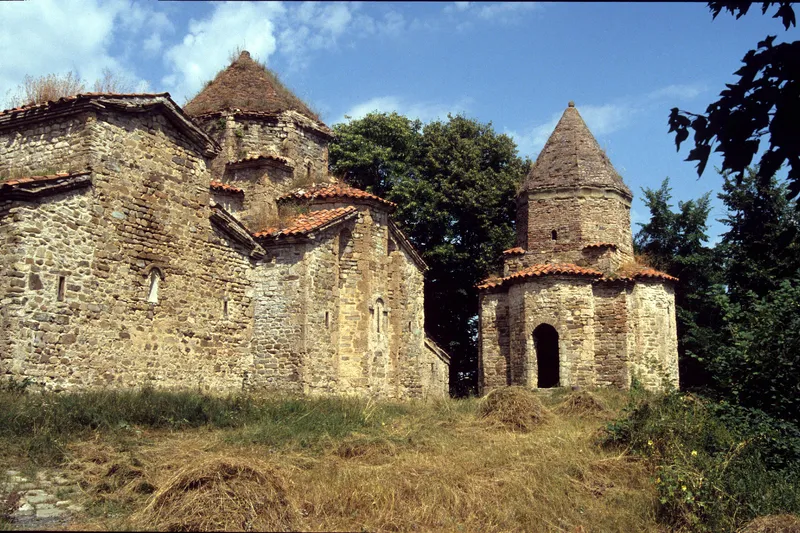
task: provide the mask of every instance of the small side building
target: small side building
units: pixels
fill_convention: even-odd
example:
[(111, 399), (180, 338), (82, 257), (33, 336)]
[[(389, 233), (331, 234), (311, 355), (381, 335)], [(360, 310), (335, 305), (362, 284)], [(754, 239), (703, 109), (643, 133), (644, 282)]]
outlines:
[(509, 384), (532, 388), (609, 386), (627, 388), (635, 377), (647, 388), (655, 390), (678, 386), (678, 360), (673, 277), (636, 263), (634, 259), (630, 220), (632, 194), (590, 132), (574, 105), (570, 103), (521, 187), (517, 199), (517, 247), (504, 252), (504, 269), (502, 277), (486, 279), (479, 287), (480, 308), (479, 361), (480, 386), (483, 392)]

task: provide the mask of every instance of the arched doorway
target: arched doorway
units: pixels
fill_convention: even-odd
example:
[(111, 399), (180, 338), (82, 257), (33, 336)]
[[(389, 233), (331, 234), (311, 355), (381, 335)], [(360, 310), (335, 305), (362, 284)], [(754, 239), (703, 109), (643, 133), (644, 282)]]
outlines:
[(548, 324), (541, 324), (533, 330), (533, 337), (537, 363), (538, 375), (537, 388), (550, 388), (559, 386), (559, 363), (558, 340), (558, 334), (555, 328)]

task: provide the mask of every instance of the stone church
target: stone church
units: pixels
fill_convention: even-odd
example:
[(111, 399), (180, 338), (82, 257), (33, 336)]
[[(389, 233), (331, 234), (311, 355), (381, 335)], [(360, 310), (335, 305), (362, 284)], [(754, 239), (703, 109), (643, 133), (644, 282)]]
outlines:
[(393, 203), (337, 182), (328, 175), (328, 145), (333, 133), (316, 115), (245, 51), (182, 109), (166, 94), (82, 94), (0, 112), (0, 377), (29, 378), (50, 389), (150, 385), (220, 391), (273, 390), (305, 394), (342, 393), (394, 398), (445, 396), (448, 391), (449, 356), (425, 336), (423, 304), (424, 262), (392, 220)]
[(503, 253), (503, 276), (490, 278), (480, 284), (479, 385), (483, 392), (509, 384), (532, 388), (613, 386), (627, 388), (635, 377), (649, 390), (678, 386), (678, 360), (674, 289), (675, 278), (636, 263), (633, 252), (630, 218), (631, 193), (585, 124), (571, 101), (519, 190), (517, 201), (517, 246)]

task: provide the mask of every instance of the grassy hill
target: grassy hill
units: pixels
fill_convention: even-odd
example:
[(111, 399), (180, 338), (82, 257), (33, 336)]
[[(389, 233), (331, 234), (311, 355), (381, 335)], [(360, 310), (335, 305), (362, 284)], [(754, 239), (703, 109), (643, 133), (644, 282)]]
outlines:
[[(300, 399), (245, 396), (221, 398), (193, 392), (162, 392), (148, 390), (73, 394), (33, 394), (9, 390), (0, 393), (0, 472), (17, 471), (32, 479), (61, 476), (81, 487), (75, 501), (83, 508), (51, 526), (62, 529), (227, 529), (331, 531), (501, 531), (630, 532), (665, 531), (655, 463), (647, 454), (632, 453), (623, 445), (600, 445), (609, 435), (604, 429), (630, 401), (629, 394), (617, 391), (585, 393), (518, 391), (500, 398), (399, 403), (337, 398)], [(5, 497), (7, 510), (4, 528), (43, 527), (46, 523), (12, 521), (13, 493), (0, 494), (0, 518)]]

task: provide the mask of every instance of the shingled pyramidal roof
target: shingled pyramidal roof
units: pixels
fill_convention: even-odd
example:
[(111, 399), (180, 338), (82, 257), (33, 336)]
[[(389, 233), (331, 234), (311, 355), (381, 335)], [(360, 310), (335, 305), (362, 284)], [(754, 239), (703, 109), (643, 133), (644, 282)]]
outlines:
[(235, 109), (243, 112), (275, 114), (289, 110), (293, 110), (320, 124), (319, 118), (307, 105), (281, 83), (275, 74), (253, 59), (247, 51), (242, 51), (238, 58), (222, 71), (198, 94), (183, 107), (187, 114), (195, 116)]
[(628, 199), (632, 198), (631, 192), (613, 166), (605, 153), (601, 148), (571, 101), (550, 137), (536, 160), (523, 184), (522, 192), (556, 188), (593, 187), (616, 190)]

